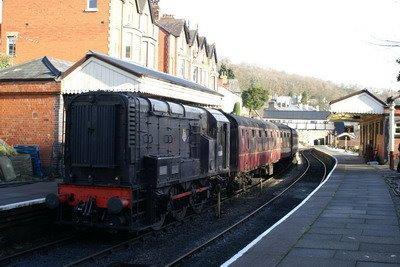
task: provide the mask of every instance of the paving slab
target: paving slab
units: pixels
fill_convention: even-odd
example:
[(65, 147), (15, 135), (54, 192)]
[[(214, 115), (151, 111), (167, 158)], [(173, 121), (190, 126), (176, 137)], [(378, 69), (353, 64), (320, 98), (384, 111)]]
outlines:
[(322, 151), (332, 155), (337, 159), (338, 165), (329, 178), (311, 198), (285, 220), (254, 241), (224, 264), (224, 266), (348, 266), (400, 266), (400, 228), (395, 206), (381, 171), (382, 167), (370, 166), (363, 163), (363, 159), (357, 156), (330, 149), (326, 147), (320, 147)]

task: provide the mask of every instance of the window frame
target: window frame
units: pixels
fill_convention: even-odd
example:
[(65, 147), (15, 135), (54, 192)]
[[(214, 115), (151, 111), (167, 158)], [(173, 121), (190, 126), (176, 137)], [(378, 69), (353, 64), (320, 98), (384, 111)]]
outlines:
[[(16, 50), (17, 36), (15, 35), (7, 35), (6, 38), (6, 55), (10, 57), (16, 57)], [(10, 48), (11, 44), (10, 40), (13, 39), (13, 52), (11, 55), (11, 50)]]
[(395, 138), (400, 138), (400, 121), (395, 121)]
[[(124, 55), (126, 59), (131, 59), (132, 57), (132, 46), (130, 45), (125, 45), (125, 55)], [(128, 54), (129, 52), (129, 56)]]
[[(87, 0), (86, 10), (84, 11), (93, 12), (97, 12), (98, 10), (98, 0)], [(91, 5), (94, 1), (95, 3), (95, 7), (91, 7)]]

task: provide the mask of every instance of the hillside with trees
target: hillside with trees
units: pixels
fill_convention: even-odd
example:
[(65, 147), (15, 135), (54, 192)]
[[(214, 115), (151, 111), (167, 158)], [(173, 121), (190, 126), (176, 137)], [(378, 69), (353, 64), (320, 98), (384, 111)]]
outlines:
[(268, 95), (267, 102), (273, 95), (299, 95), (303, 96), (303, 102), (307, 102), (313, 105), (317, 105), (322, 109), (328, 108), (329, 102), (340, 97), (360, 89), (360, 88), (353, 86), (343, 86), (330, 82), (319, 79), (292, 74), (247, 64), (233, 64), (226, 60), (223, 61), (224, 67), (232, 70), (236, 79), (238, 79), (241, 89), (246, 90), (256, 83), (264, 89)]

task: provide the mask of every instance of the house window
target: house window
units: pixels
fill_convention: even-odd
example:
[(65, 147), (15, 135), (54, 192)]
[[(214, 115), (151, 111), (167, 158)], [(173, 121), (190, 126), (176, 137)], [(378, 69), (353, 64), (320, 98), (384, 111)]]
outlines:
[(133, 34), (131, 33), (127, 33), (124, 35), (124, 39), (125, 55), (124, 55), (126, 59), (131, 59), (132, 55), (132, 48)]
[(181, 77), (183, 77), (184, 79), (185, 75), (185, 61), (183, 58), (180, 62), (180, 73)]
[(125, 57), (129, 59), (131, 58), (131, 45), (130, 47), (129, 45), (125, 47)]
[(193, 81), (197, 83), (198, 82), (198, 78), (199, 68), (197, 67), (194, 68), (193, 77)]
[(396, 137), (400, 137), (400, 122), (398, 121), (396, 122), (395, 133)]
[(138, 35), (134, 34), (132, 40), (132, 58), (136, 63), (140, 63), (141, 57), (141, 37)]
[(92, 10), (93, 11), (98, 9), (97, 0), (88, 0), (87, 3), (87, 8), (88, 10)]
[(12, 57), (16, 56), (16, 36), (8, 36), (7, 39), (7, 55)]
[(143, 41), (142, 44), (142, 49), (141, 53), (142, 53), (141, 59), (142, 61), (142, 65), (147, 66), (148, 66), (148, 43), (147, 41)]
[(126, 9), (125, 24), (129, 25), (133, 24), (133, 18), (134, 4), (131, 2), (129, 2)]
[(146, 66), (151, 68), (154, 69), (155, 67), (155, 45), (151, 43), (148, 43), (148, 57), (147, 64)]
[(217, 84), (216, 78), (214, 75), (212, 78), (212, 87), (215, 91), (217, 88), (216, 89)]
[(142, 26), (142, 29), (145, 33), (147, 36), (149, 33), (149, 18), (148, 14), (143, 14), (142, 19), (144, 20), (140, 22), (141, 25), (139, 26)]

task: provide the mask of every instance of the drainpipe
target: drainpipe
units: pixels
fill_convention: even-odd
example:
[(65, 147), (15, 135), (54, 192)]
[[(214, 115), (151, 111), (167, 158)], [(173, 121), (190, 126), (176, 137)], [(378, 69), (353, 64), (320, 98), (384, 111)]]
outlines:
[(121, 0), (121, 26), (120, 43), (120, 57), (122, 60), (123, 56), (123, 24), (124, 12), (124, 8), (125, 0)]
[(395, 105), (394, 100), (395, 99), (391, 98), (389, 100), (388, 98), (389, 110), (389, 157), (390, 169), (394, 170), (394, 159), (395, 139)]

